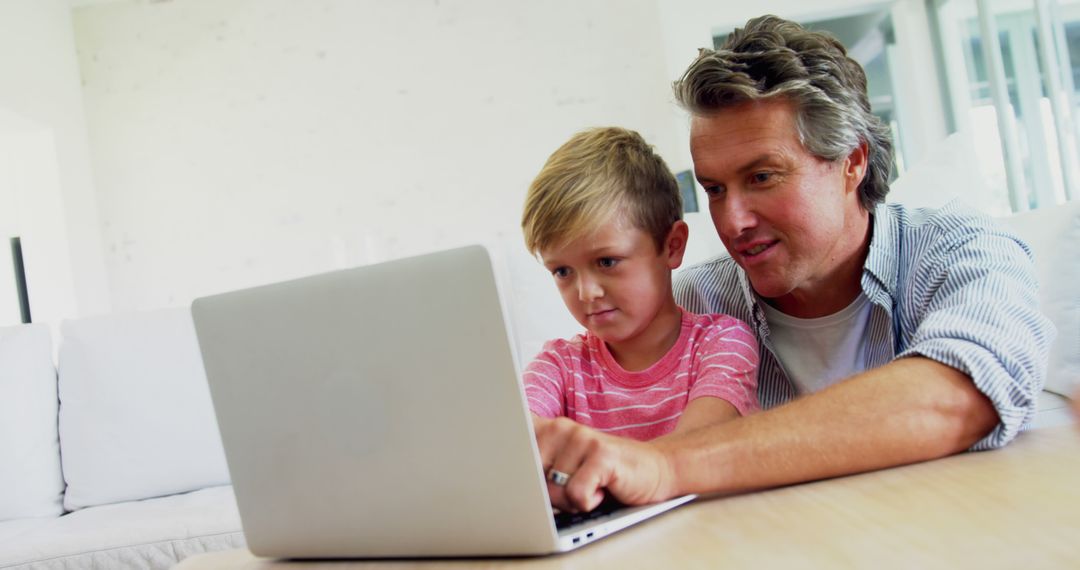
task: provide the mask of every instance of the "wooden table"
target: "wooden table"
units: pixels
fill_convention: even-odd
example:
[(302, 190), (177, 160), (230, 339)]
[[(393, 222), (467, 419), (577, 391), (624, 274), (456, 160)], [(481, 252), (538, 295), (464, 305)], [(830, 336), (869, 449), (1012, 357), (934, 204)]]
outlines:
[(541, 558), (505, 560), (297, 563), (254, 558), (246, 549), (206, 554), (187, 559), (176, 568), (184, 570), (230, 569), (369, 568), (608, 568), (922, 568), (1080, 568), (1080, 428), (1067, 426), (1028, 431), (1003, 450), (964, 454), (930, 462), (864, 474), (697, 502), (571, 553)]

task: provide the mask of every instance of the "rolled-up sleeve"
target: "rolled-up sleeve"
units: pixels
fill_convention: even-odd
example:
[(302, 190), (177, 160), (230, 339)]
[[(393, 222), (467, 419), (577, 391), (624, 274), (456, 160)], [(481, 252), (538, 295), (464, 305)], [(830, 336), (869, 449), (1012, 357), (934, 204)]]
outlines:
[(1035, 414), (1038, 395), (1045, 382), (1048, 349), (1055, 335), (1052, 323), (1039, 311), (1037, 282), (1029, 249), (1022, 241), (997, 229), (943, 239), (928, 251), (913, 280), (918, 285), (908, 292), (913, 296), (902, 305), (910, 308), (901, 315), (901, 328), (912, 332), (898, 357), (921, 355), (959, 370), (971, 377), (976, 387), (992, 401), (1000, 418), (999, 425), (970, 449), (979, 450), (998, 448), (1010, 442)]

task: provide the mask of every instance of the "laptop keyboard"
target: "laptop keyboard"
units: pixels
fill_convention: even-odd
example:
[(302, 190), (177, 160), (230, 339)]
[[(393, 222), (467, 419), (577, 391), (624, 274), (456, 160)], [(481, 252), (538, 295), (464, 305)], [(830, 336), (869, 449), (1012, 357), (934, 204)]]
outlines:
[(575, 513), (563, 512), (555, 513), (554, 517), (557, 529), (560, 530), (585, 522), (600, 519), (610, 515), (614, 512), (627, 507), (628, 506), (620, 502), (609, 495), (606, 495), (602, 502), (592, 511)]

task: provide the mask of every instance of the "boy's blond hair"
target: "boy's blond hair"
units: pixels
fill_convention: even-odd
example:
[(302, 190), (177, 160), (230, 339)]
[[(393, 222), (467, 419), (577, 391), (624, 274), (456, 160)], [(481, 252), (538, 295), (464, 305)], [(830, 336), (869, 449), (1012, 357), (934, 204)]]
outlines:
[(676, 180), (662, 160), (637, 132), (617, 127), (604, 127), (582, 131), (572, 137), (552, 154), (529, 188), (525, 203), (522, 224), (527, 249), (533, 254), (586, 236), (617, 213), (625, 213), (628, 221), (654, 238), (658, 252), (663, 251), (664, 242), (673, 224), (682, 218), (682, 201)]

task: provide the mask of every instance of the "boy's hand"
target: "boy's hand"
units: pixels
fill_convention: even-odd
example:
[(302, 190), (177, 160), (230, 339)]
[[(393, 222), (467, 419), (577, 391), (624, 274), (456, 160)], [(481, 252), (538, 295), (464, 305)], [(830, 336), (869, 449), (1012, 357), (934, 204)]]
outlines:
[(674, 475), (666, 455), (650, 444), (607, 435), (566, 418), (545, 419), (534, 416), (534, 429), (545, 473), (550, 474), (553, 470), (570, 475), (564, 486), (555, 484), (548, 476), (548, 489), (552, 505), (560, 510), (574, 512), (592, 510), (602, 501), (605, 490), (624, 504), (637, 505), (660, 501), (674, 496)]

